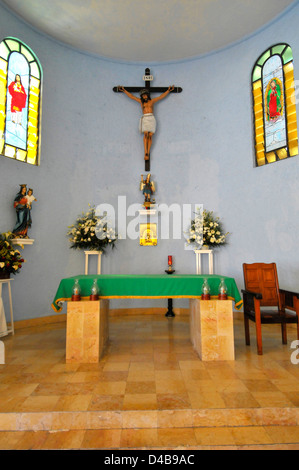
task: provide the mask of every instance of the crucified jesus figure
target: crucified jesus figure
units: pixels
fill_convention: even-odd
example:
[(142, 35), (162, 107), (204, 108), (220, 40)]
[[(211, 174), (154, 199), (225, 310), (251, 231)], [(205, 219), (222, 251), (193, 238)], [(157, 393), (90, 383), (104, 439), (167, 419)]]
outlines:
[(136, 101), (141, 104), (143, 115), (140, 120), (139, 128), (140, 132), (144, 134), (144, 159), (149, 160), (150, 155), (150, 151), (152, 143), (152, 137), (156, 130), (156, 121), (153, 112), (153, 108), (155, 103), (161, 100), (167, 96), (174, 89), (174, 85), (172, 85), (163, 93), (159, 96), (155, 98), (151, 99), (149, 90), (146, 88), (140, 91), (140, 98), (136, 97), (129, 92), (122, 86), (118, 86), (118, 90), (123, 92), (130, 98)]

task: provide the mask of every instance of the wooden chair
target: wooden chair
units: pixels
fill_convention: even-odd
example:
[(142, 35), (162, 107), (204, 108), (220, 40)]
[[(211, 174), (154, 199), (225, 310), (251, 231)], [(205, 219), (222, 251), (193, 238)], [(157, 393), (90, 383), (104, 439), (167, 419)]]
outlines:
[[(287, 332), (286, 325), (289, 323), (297, 323), (297, 337), (299, 341), (299, 293), (297, 293), (281, 289), (279, 287), (276, 265), (275, 263), (266, 264), (264, 263), (255, 263), (251, 264), (243, 264), (243, 269), (245, 288), (242, 292), (243, 296), (245, 333), (246, 345), (250, 345), (249, 319), (256, 323), (257, 350), (259, 355), (263, 355), (261, 325), (266, 323), (269, 324), (281, 324), (282, 338), (283, 344), (287, 344)], [(268, 309), (262, 308), (264, 307), (271, 307)]]

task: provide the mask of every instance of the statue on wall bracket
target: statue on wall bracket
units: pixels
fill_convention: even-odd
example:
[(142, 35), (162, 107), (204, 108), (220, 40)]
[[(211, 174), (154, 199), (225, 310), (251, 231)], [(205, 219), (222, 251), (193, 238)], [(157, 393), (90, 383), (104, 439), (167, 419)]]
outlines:
[(152, 196), (155, 192), (155, 186), (154, 181), (151, 181), (151, 174), (148, 174), (144, 180), (143, 175), (141, 175), (140, 188), (140, 189), (143, 193), (144, 197), (144, 204), (143, 204), (146, 209), (150, 209), (152, 205), (156, 204), (154, 199), (152, 199)]
[[(170, 93), (178, 93), (182, 92), (182, 88), (173, 85), (168, 87), (150, 87), (150, 83), (153, 79), (152, 75), (150, 75), (150, 68), (145, 69), (145, 74), (143, 78), (145, 82), (145, 87), (130, 87), (118, 86), (113, 88), (113, 92), (123, 92), (130, 98), (141, 104), (143, 114), (139, 123), (139, 131), (144, 134), (144, 149), (145, 171), (150, 171), (150, 152), (152, 144), (152, 137), (156, 130), (156, 120), (153, 111), (153, 107), (155, 103), (165, 98)], [(150, 93), (162, 93), (157, 97), (152, 99)], [(138, 98), (131, 93), (135, 92), (140, 94), (140, 98)]]
[(15, 226), (12, 231), (14, 237), (28, 239), (28, 229), (32, 226), (31, 210), (33, 201), (36, 201), (36, 199), (33, 195), (33, 189), (31, 188), (27, 189), (27, 184), (21, 184), (19, 192), (16, 196), (14, 200), (14, 207), (16, 211), (17, 219)]

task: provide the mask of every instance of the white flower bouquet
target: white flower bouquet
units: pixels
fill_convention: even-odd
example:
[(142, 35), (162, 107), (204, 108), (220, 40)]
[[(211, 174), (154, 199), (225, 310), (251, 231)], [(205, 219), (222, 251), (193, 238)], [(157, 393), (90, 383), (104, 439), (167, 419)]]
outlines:
[(21, 255), (19, 251), (14, 248), (11, 241), (13, 234), (10, 232), (0, 233), (0, 274), (15, 274), (19, 272), (22, 266), (25, 261)]
[(195, 215), (195, 219), (191, 221), (191, 225), (188, 233), (188, 237), (187, 241), (188, 245), (192, 245), (193, 249), (196, 250), (202, 248), (202, 246), (217, 247), (227, 244), (227, 237), (229, 234), (229, 232), (224, 232), (221, 221), (220, 221), (219, 217), (215, 217), (212, 211), (202, 210), (198, 209)]
[(109, 225), (105, 216), (100, 216), (96, 215), (95, 209), (90, 206), (90, 210), (77, 218), (76, 223), (69, 227), (67, 233), (72, 248), (76, 249), (95, 250), (104, 252), (106, 247), (110, 246), (113, 248), (118, 238), (116, 233)]

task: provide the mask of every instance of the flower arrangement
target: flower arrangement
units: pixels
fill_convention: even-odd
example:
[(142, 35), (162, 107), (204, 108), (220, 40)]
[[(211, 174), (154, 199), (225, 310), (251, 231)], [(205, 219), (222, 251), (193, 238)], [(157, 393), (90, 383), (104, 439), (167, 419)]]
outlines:
[(105, 216), (100, 216), (96, 215), (95, 209), (90, 206), (90, 210), (77, 218), (76, 223), (69, 227), (67, 234), (69, 236), (69, 240), (71, 244), (71, 248), (77, 249), (94, 250), (104, 252), (106, 247), (110, 246), (113, 248), (118, 237), (114, 230), (108, 226), (107, 219)]
[(199, 249), (206, 244), (210, 247), (218, 247), (227, 243), (227, 237), (229, 234), (229, 232), (224, 233), (222, 225), (219, 218), (214, 216), (213, 211), (202, 210), (198, 209), (195, 216), (194, 220), (191, 221), (191, 226), (188, 233), (188, 238), (187, 243), (193, 246), (194, 250)]
[(22, 257), (19, 251), (14, 248), (11, 242), (13, 235), (11, 232), (6, 232), (1, 234), (0, 235), (0, 274), (5, 274), (9, 275), (18, 273), (21, 269), (22, 265), (25, 261)]

